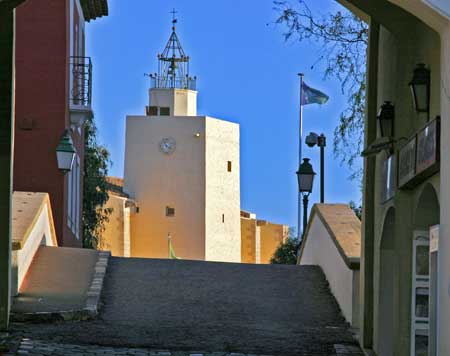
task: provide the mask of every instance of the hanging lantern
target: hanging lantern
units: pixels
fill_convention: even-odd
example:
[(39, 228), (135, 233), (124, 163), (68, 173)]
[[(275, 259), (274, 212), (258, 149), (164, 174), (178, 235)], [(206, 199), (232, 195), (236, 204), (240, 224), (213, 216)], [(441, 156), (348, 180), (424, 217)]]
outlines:
[(429, 113), (430, 99), (430, 71), (424, 66), (426, 65), (422, 63), (418, 64), (414, 72), (413, 78), (409, 84), (411, 91), (414, 107), (417, 112)]
[(58, 169), (62, 171), (65, 174), (71, 170), (74, 160), (76, 152), (73, 145), (71, 137), (67, 129), (62, 136), (60, 141), (56, 149), (57, 157)]
[(379, 126), (381, 137), (385, 137), (390, 138), (394, 137), (394, 127), (395, 113), (395, 109), (394, 105), (392, 105), (390, 101), (386, 101), (380, 108), (377, 117), (378, 124)]

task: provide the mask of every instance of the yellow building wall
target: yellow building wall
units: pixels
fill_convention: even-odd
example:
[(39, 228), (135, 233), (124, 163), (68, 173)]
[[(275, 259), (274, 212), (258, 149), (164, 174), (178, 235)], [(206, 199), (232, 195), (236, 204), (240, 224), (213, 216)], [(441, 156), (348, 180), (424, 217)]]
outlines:
[(109, 217), (109, 221), (105, 223), (105, 229), (102, 234), (102, 237), (99, 243), (98, 249), (111, 251), (112, 256), (123, 257), (125, 256), (124, 251), (124, 242), (125, 238), (124, 234), (125, 228), (125, 221), (124, 217), (125, 213), (125, 204), (126, 198), (117, 196), (110, 193), (109, 198), (104, 208), (113, 208), (112, 212)]
[(257, 224), (260, 230), (260, 243), (261, 257), (260, 264), (269, 264), (272, 257), (274, 253), (277, 248), (281, 243), (288, 235), (288, 226), (279, 224), (275, 224), (268, 222), (258, 220)]
[[(168, 258), (168, 244), (167, 235), (170, 233), (176, 255), (183, 259), (205, 260), (205, 117), (172, 117), (128, 116), (126, 124), (126, 140), (124, 190), (139, 205), (139, 213), (133, 215), (131, 226), (131, 234), (130, 253), (132, 257)], [(171, 137), (176, 140), (176, 147), (174, 153), (166, 154), (160, 151), (160, 140)], [(166, 216), (166, 207), (175, 208), (175, 216), (171, 217)]]
[(251, 264), (257, 263), (256, 259), (257, 255), (256, 248), (257, 228), (255, 219), (241, 217), (241, 262), (244, 263), (253, 263)]

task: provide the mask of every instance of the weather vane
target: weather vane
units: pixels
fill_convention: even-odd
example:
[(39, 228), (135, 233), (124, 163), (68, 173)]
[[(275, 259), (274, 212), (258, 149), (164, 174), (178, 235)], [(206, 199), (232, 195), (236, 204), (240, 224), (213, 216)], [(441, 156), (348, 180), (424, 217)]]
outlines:
[(172, 13), (173, 18), (172, 22), (173, 24), (177, 23), (176, 14), (178, 13), (175, 9), (175, 8), (169, 13)]

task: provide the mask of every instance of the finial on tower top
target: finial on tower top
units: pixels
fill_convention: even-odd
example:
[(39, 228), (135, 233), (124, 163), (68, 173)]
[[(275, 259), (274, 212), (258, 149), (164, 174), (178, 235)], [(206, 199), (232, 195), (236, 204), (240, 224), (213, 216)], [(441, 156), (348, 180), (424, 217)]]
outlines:
[(178, 13), (175, 9), (175, 8), (169, 13), (172, 13), (172, 18), (173, 16), (172, 23), (173, 25), (172, 30), (175, 31), (175, 24), (177, 23), (176, 14)]
[(173, 23), (172, 32), (164, 50), (161, 54), (158, 54), (158, 74), (152, 75), (151, 77), (152, 81), (151, 88), (172, 88), (196, 90), (196, 77), (192, 78), (189, 74), (189, 65), (190, 57), (186, 55), (182, 47), (177, 34), (175, 31), (175, 25), (177, 22), (176, 16), (177, 12), (174, 8), (171, 12), (173, 18), (172, 23)]

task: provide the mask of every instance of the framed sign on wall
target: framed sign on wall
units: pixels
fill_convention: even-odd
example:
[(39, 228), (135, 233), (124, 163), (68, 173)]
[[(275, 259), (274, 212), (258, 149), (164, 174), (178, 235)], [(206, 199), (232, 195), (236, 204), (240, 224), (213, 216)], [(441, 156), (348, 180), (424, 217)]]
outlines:
[(394, 196), (396, 187), (396, 156), (392, 154), (383, 162), (382, 170), (383, 180), (383, 184), (381, 192), (381, 197), (382, 203), (390, 199)]
[(433, 120), (430, 124), (423, 128), (417, 135), (417, 151), (416, 170), (416, 174), (419, 174), (436, 165), (439, 161), (438, 152), (438, 128), (439, 120)]
[(440, 116), (434, 120), (429, 122), (410, 139), (408, 143), (399, 150), (399, 163), (398, 184), (399, 188), (412, 188), (422, 182), (427, 178), (438, 172), (440, 167)]
[(416, 136), (412, 137), (406, 145), (401, 148), (399, 152), (398, 177), (398, 184), (400, 188), (405, 186), (413, 179), (415, 175), (416, 153)]

